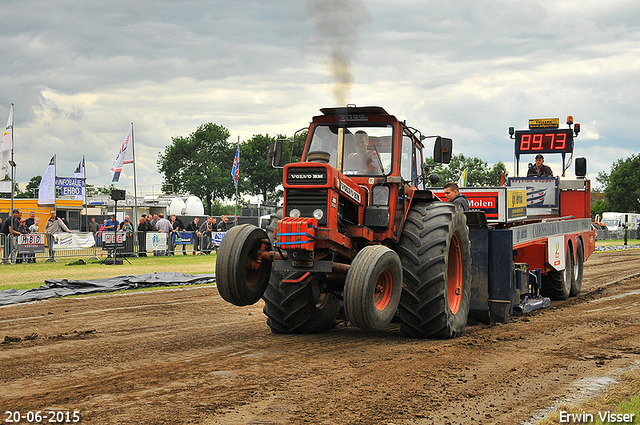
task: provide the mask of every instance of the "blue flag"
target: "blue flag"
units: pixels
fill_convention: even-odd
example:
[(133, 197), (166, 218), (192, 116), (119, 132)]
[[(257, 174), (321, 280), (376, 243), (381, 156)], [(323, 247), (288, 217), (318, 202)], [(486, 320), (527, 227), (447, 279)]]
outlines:
[(239, 146), (238, 146), (235, 157), (234, 158), (233, 166), (231, 172), (232, 177), (234, 181), (234, 184), (236, 188), (238, 187), (239, 173), (239, 169), (240, 153)]

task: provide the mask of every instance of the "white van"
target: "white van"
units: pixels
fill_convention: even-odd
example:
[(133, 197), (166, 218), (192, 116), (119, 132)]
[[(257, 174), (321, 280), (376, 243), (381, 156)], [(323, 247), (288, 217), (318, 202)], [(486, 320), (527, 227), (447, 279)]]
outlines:
[(640, 214), (636, 213), (604, 212), (602, 216), (602, 222), (606, 225), (608, 230), (612, 232), (620, 231), (624, 229), (625, 225), (630, 230), (635, 230), (639, 228), (640, 222)]

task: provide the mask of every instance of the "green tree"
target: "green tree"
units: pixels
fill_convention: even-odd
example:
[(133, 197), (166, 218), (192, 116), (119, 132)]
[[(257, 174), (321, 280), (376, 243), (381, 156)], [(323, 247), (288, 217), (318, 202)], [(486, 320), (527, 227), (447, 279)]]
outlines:
[(241, 160), (240, 175), (242, 182), (241, 189), (244, 194), (261, 195), (264, 203), (271, 200), (276, 192), (277, 187), (282, 184), (282, 173), (280, 169), (275, 169), (267, 166), (267, 155), (269, 147), (276, 139), (267, 135), (254, 135), (251, 139), (241, 145)]
[(598, 214), (601, 218), (602, 217), (602, 213), (606, 211), (609, 211), (609, 208), (607, 202), (603, 200), (597, 200), (591, 207), (591, 218), (594, 219)]
[(606, 175), (598, 175), (598, 181), (602, 183), (606, 182), (607, 184), (604, 190), (606, 201), (611, 210), (622, 212), (631, 212), (640, 213), (640, 154), (636, 154), (626, 159), (620, 159), (612, 165), (610, 174)]
[(172, 143), (161, 152), (157, 162), (160, 172), (164, 177), (164, 185), (172, 185), (176, 193), (184, 192), (192, 194), (204, 200), (206, 214), (211, 214), (212, 200), (232, 197), (235, 192), (231, 171), (236, 145), (228, 142), (230, 134), (226, 128), (213, 123), (202, 124), (195, 132), (186, 137), (178, 136), (172, 138)]
[(42, 176), (38, 175), (33, 177), (32, 177), (26, 187), (25, 191), (27, 195), (26, 197), (29, 198), (37, 198), (38, 196), (39, 187), (42, 179)]
[(436, 167), (434, 170), (440, 177), (440, 181), (437, 185), (441, 186), (450, 181), (457, 182), (465, 169), (467, 170), (466, 186), (500, 186), (502, 174), (506, 180), (508, 173), (504, 164), (499, 162), (489, 169), (487, 163), (478, 158), (468, 158), (461, 154), (453, 155), (449, 164)]

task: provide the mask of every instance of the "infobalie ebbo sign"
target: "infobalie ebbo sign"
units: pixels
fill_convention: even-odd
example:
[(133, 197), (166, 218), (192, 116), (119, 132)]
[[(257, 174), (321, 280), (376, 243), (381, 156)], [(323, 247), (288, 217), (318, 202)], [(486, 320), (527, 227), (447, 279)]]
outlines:
[(61, 188), (61, 196), (71, 196), (84, 195), (85, 191), (85, 178), (56, 177), (55, 182), (55, 186)]

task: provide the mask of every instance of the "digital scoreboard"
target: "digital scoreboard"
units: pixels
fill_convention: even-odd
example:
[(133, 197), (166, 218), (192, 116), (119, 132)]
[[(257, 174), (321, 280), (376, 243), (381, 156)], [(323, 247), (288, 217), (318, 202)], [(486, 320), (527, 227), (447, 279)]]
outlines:
[(515, 132), (515, 150), (516, 154), (560, 153), (571, 153), (573, 150), (573, 129), (533, 129), (531, 130), (523, 130)]
[[(525, 154), (552, 153), (557, 153), (564, 154), (573, 152), (574, 144), (574, 131), (576, 136), (579, 131), (579, 124), (575, 124), (575, 129), (569, 128), (559, 129), (559, 118), (547, 118), (543, 119), (529, 119), (529, 129), (514, 131), (513, 127), (509, 128), (511, 137), (515, 139), (515, 151), (516, 155)], [(569, 116), (566, 121), (571, 126), (573, 123), (573, 117)]]

